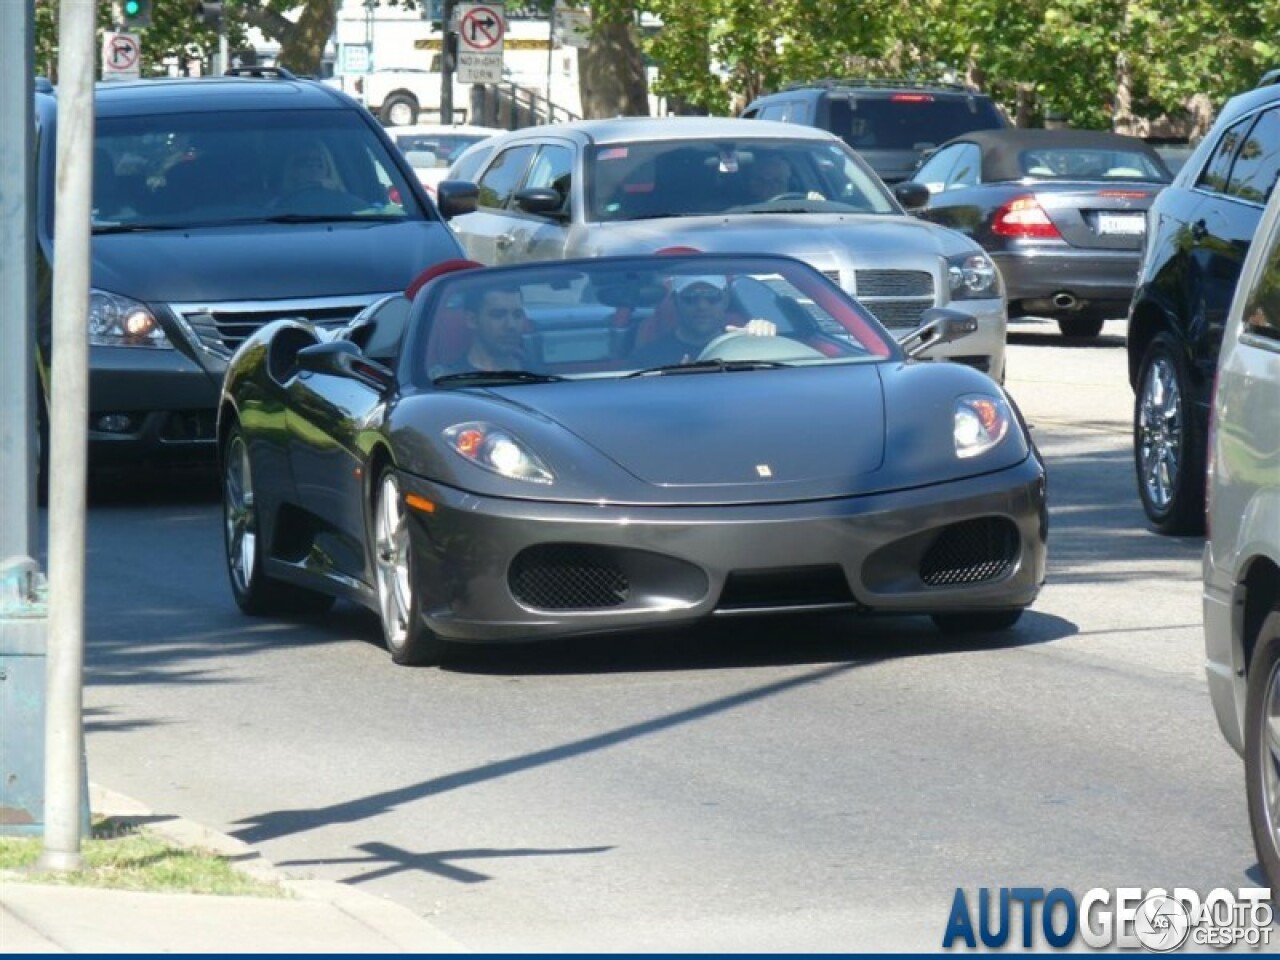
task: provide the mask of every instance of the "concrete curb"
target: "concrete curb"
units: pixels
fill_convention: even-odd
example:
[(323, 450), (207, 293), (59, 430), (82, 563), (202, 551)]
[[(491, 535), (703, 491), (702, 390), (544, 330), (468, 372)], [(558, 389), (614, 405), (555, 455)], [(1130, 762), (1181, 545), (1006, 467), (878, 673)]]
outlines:
[(94, 783), (89, 783), (90, 809), (97, 815), (144, 821), (146, 830), (181, 847), (202, 849), (223, 856), (238, 870), (261, 882), (278, 885), (297, 898), (326, 903), (375, 932), (405, 952), (424, 953), (467, 953), (459, 943), (407, 908), (351, 886), (329, 881), (295, 877), (279, 869), (254, 848), (240, 840), (181, 817), (157, 815), (139, 801)]

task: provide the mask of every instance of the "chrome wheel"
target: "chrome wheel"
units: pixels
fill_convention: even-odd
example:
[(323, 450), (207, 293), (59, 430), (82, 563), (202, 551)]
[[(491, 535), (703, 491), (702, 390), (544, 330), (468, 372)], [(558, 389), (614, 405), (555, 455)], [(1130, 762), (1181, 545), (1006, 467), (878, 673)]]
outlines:
[(415, 119), (413, 106), (406, 101), (397, 101), (390, 108), (388, 112), (389, 122), (391, 126), (405, 126), (412, 125)]
[(393, 653), (404, 648), (410, 635), (413, 612), (412, 586), (410, 581), (408, 528), (398, 485), (392, 473), (388, 471), (381, 480), (375, 505), (374, 542), (376, 577), (380, 611), (386, 642)]
[(242, 436), (238, 433), (231, 438), (226, 451), (224, 485), (224, 518), (228, 566), (236, 588), (244, 594), (250, 590), (257, 560), (257, 525), (251, 476), (247, 448)]
[(1167, 355), (1159, 354), (1152, 358), (1143, 381), (1138, 414), (1138, 468), (1146, 500), (1158, 512), (1168, 511), (1176, 494), (1186, 429), (1181, 416), (1182, 399), (1177, 372)]
[(1262, 796), (1262, 813), (1266, 832), (1271, 840), (1273, 850), (1280, 851), (1280, 661), (1272, 665), (1264, 696), (1261, 724), (1262, 750), (1258, 760), (1261, 764), (1260, 781)]

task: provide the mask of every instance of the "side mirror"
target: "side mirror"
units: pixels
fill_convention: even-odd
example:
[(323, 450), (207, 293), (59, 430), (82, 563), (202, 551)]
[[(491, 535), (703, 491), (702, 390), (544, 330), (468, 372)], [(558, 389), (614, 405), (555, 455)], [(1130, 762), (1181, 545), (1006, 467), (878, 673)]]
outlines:
[(393, 372), (381, 364), (366, 358), (356, 344), (346, 340), (337, 340), (316, 344), (300, 350), (297, 355), (297, 367), (304, 372), (342, 377), (360, 382), (380, 393), (395, 385), (395, 377)]
[(896, 183), (891, 190), (900, 204), (908, 211), (916, 211), (924, 209), (928, 204), (931, 193), (925, 184), (912, 180)]
[(478, 207), (479, 187), (470, 181), (450, 180), (443, 180), (436, 187), (436, 204), (443, 218), (447, 220), (454, 217), (475, 212)]
[(542, 216), (555, 216), (562, 212), (563, 204), (563, 198), (559, 192), (550, 188), (529, 188), (517, 192), (514, 196), (514, 205), (519, 211)]
[(978, 328), (978, 319), (972, 315), (948, 308), (930, 308), (922, 314), (920, 325), (899, 339), (899, 343), (909, 358), (917, 357), (929, 348), (938, 345), (952, 342), (974, 333)]

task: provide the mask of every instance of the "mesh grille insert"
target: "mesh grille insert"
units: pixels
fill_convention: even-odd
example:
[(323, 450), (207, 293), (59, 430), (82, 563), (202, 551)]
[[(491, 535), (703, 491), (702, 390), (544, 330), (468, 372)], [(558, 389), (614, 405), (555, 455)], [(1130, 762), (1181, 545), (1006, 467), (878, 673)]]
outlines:
[(988, 517), (964, 521), (944, 528), (922, 559), (920, 570), (921, 579), (930, 586), (947, 586), (985, 582), (999, 578), (1011, 568), (1017, 558), (1020, 540), (1017, 528), (1010, 519), (1002, 517)]
[(611, 550), (588, 545), (566, 544), (549, 544), (530, 548), (520, 553), (513, 562), (509, 572), (510, 589), (518, 601), (529, 607), (551, 610), (595, 609), (617, 607), (626, 602), (630, 592), (629, 580), (620, 567)]

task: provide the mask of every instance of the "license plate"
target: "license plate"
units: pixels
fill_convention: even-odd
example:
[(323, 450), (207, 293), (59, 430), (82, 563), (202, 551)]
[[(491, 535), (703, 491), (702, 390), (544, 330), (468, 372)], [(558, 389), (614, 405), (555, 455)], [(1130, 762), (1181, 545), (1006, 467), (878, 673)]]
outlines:
[(1102, 235), (1142, 235), (1145, 231), (1145, 215), (1140, 213), (1099, 213), (1097, 221), (1097, 232)]

